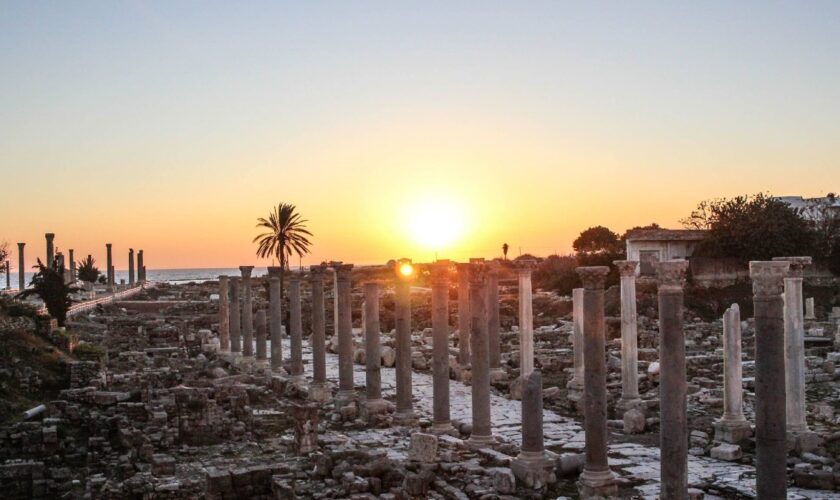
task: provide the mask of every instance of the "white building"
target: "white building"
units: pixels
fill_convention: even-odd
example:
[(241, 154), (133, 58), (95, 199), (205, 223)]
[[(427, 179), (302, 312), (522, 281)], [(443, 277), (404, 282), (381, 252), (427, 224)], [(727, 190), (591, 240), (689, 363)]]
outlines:
[(803, 218), (810, 220), (814, 220), (820, 217), (819, 210), (822, 206), (826, 206), (840, 215), (840, 197), (833, 195), (833, 194), (825, 197), (809, 198), (805, 198), (801, 196), (787, 196), (773, 197), (773, 199), (781, 201), (793, 208), (799, 210)]
[(698, 243), (705, 238), (707, 231), (703, 230), (640, 229), (635, 229), (626, 234), (626, 252), (628, 260), (636, 260), (640, 262), (637, 275), (651, 275), (656, 274), (652, 263), (659, 261), (677, 259), (686, 259), (691, 256)]

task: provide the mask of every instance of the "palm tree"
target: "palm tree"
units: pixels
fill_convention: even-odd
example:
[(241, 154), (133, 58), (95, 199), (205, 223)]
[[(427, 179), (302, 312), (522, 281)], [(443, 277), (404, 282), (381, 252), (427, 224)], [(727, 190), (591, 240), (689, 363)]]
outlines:
[(291, 256), (294, 252), (300, 257), (311, 252), (309, 248), (312, 242), (306, 237), (311, 237), (312, 233), (306, 229), (305, 225), (308, 221), (301, 218), (294, 205), (286, 203), (281, 203), (272, 209), (268, 219), (258, 218), (257, 227), (266, 229), (267, 231), (255, 237), (252, 242), (259, 242), (256, 253), (259, 258), (276, 258), (280, 264), (280, 296), (283, 297), (284, 283), (284, 273), (288, 269)]
[(502, 248), (503, 253), (505, 262), (507, 260), (507, 256), (509, 248), (509, 246), (507, 243), (503, 243)]
[(37, 265), (32, 267), (40, 270), (32, 278), (31, 287), (19, 293), (17, 297), (22, 299), (35, 294), (44, 302), (50, 316), (57, 320), (59, 326), (65, 326), (67, 312), (72, 303), (70, 295), (79, 289), (67, 284), (64, 279), (64, 266), (60, 264), (58, 259), (54, 259), (53, 263), (49, 266), (44, 264), (41, 260), (37, 258)]

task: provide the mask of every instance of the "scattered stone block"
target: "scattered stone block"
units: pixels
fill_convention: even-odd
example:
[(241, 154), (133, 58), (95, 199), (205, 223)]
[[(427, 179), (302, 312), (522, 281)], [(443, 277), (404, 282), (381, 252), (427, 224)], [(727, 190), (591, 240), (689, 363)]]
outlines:
[(438, 438), (436, 435), (417, 432), (411, 434), (410, 446), (408, 452), (409, 459), (413, 461), (428, 463), (432, 463), (437, 461), (438, 443)]
[(740, 446), (735, 444), (723, 443), (711, 449), (710, 454), (712, 458), (715, 458), (720, 460), (733, 461), (739, 460), (742, 456), (742, 452)]

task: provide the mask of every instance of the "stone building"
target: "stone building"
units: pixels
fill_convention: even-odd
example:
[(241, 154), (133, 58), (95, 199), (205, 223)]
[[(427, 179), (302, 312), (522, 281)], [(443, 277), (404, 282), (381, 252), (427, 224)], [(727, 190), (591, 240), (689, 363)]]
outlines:
[(642, 229), (637, 229), (628, 232), (626, 238), (626, 255), (628, 260), (639, 261), (640, 265), (637, 270), (637, 275), (648, 276), (655, 275), (653, 262), (690, 258), (699, 242), (705, 238), (707, 232), (703, 230)]

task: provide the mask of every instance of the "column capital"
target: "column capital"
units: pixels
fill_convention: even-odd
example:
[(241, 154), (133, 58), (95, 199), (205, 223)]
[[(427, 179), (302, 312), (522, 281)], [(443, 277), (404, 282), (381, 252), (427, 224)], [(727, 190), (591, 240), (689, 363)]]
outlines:
[(639, 262), (632, 260), (617, 260), (612, 262), (617, 268), (621, 277), (635, 277)]
[(20, 250), (21, 249), (25, 246), (26, 243), (24, 242), (18, 242), (17, 244)]
[(220, 275), (218, 278), (218, 279), (220, 283), (224, 283), (228, 282), (229, 277), (226, 275)]
[(288, 277), (289, 283), (296, 282), (300, 282), (301, 277), (299, 273), (295, 272), (290, 272)]
[(471, 263), (467, 263), (459, 262), (454, 264), (456, 265), (455, 266), (458, 274), (465, 273), (469, 274), (470, 264)]
[(532, 273), (533, 269), (537, 267), (537, 261), (533, 259), (523, 259), (521, 260), (514, 261), (514, 266), (517, 270), (520, 275), (529, 275)]
[(332, 266), (336, 275), (337, 279), (342, 280), (349, 280), (350, 278), (353, 267), (353, 264), (346, 264), (340, 263)]
[(449, 271), (452, 263), (448, 260), (437, 260), (437, 261), (429, 265), (432, 285), (444, 286), (448, 285)]
[(112, 247), (112, 243), (106, 243), (106, 248), (111, 249)]
[(794, 257), (775, 257), (771, 260), (775, 262), (781, 262), (785, 261), (790, 263), (789, 271), (786, 277), (791, 278), (802, 278), (804, 275), (804, 269), (808, 266), (812, 264), (812, 258), (809, 256), (796, 256)]
[(582, 281), (584, 289), (596, 290), (603, 289), (605, 285), (606, 277), (609, 272), (609, 267), (605, 266), (587, 266), (583, 267), (577, 267), (576, 271)]
[(249, 279), (251, 278), (251, 274), (254, 267), (255, 266), (239, 266), (239, 268), (242, 274), (242, 278), (245, 279)]
[(482, 260), (476, 260), (476, 262), (471, 262), (469, 265), (469, 278), (470, 284), (481, 285), (485, 284), (487, 275), (487, 267), (484, 263), (482, 258)]
[(781, 261), (749, 261), (749, 267), (750, 277), (753, 282), (753, 293), (755, 297), (778, 297), (783, 292), (784, 286), (784, 278), (789, 274), (790, 265), (789, 261), (779, 260)]
[(310, 265), (310, 280), (323, 280), (323, 277), (326, 271), (326, 267), (323, 263), (319, 265)]
[(269, 266), (268, 265), (267, 270), (269, 277), (279, 277), (282, 267), (278, 266)]
[(654, 263), (657, 277), (657, 282), (660, 289), (665, 288), (681, 289), (685, 286), (686, 274), (688, 267), (688, 261), (680, 259), (678, 260), (668, 260)]
[(55, 236), (55, 234), (53, 233), (45, 233), (45, 238), (48, 240), (53, 240)]

